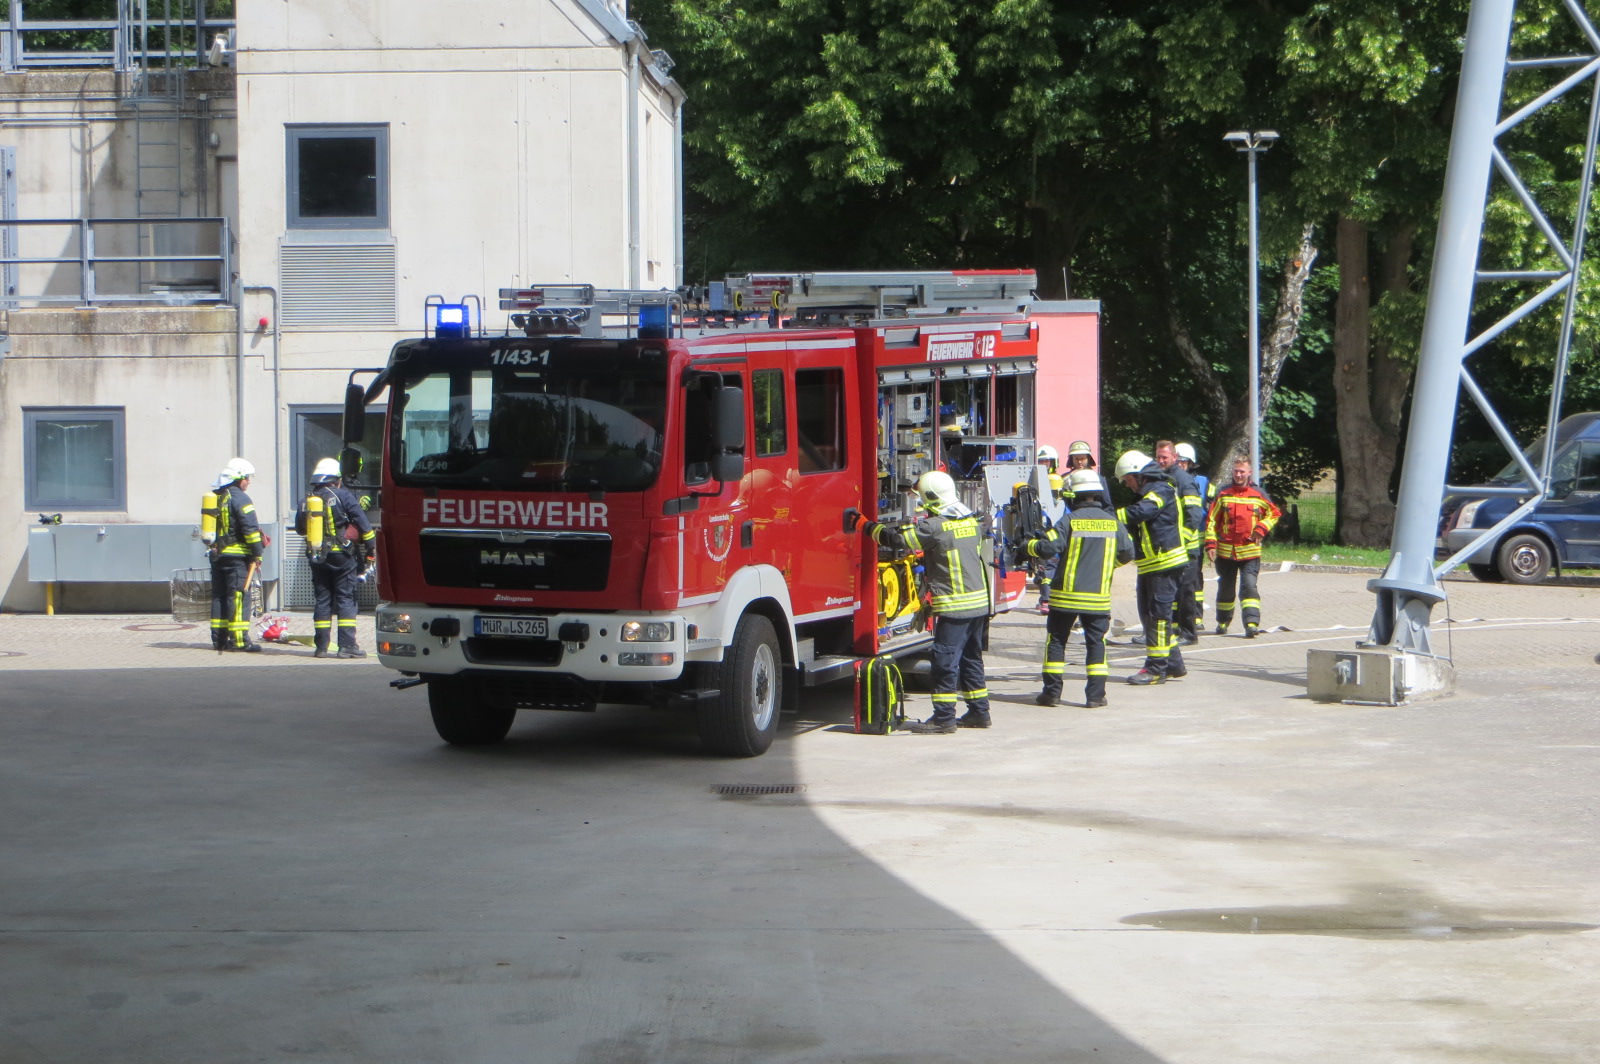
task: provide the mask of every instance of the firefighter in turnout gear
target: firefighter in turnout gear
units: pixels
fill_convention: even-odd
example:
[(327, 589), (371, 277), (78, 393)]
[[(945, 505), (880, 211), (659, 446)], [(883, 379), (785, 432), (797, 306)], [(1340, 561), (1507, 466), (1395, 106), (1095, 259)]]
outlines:
[(1036, 700), (1039, 705), (1059, 706), (1064, 677), (1065, 649), (1074, 622), (1082, 625), (1086, 646), (1085, 707), (1105, 707), (1107, 676), (1105, 639), (1110, 623), (1110, 591), (1114, 569), (1134, 559), (1135, 547), (1130, 535), (1106, 507), (1101, 479), (1092, 469), (1080, 469), (1070, 474), (1071, 511), (1067, 518), (1042, 536), (1028, 540), (1025, 550), (1030, 557), (1060, 557), (1048, 590), (1050, 606), (1043, 674), (1043, 690)]
[[(989, 728), (990, 710), (982, 650), (992, 599), (989, 568), (979, 550), (991, 530), (988, 516), (975, 514), (959, 500), (952, 477), (942, 471), (930, 471), (918, 478), (919, 505), (926, 513), (909, 526), (893, 527), (866, 520), (853, 510), (851, 520), (881, 546), (923, 553), (924, 579), (934, 617), (934, 640), (931, 654), (932, 714), (927, 720), (908, 724), (907, 730), (918, 734), (949, 734), (960, 728)], [(955, 712), (958, 700), (966, 702), (967, 712), (958, 719)]]
[(1174, 609), (1175, 642), (1180, 644), (1197, 642), (1196, 618), (1194, 612), (1196, 600), (1204, 595), (1201, 573), (1202, 541), (1206, 512), (1201, 488), (1180, 459), (1179, 448), (1170, 441), (1160, 440), (1156, 445), (1155, 461), (1166, 473), (1179, 500), (1178, 514), (1181, 524), (1182, 540), (1188, 562), (1182, 574)]
[(1164, 469), (1139, 451), (1128, 451), (1119, 458), (1115, 468), (1116, 476), (1138, 497), (1135, 503), (1117, 511), (1117, 516), (1134, 538), (1138, 604), (1146, 648), (1145, 666), (1127, 681), (1135, 685), (1151, 685), (1186, 676), (1187, 671), (1176, 638), (1174, 619), (1175, 599), (1189, 558), (1182, 539), (1183, 526), (1182, 505)]
[(1260, 606), (1258, 580), (1263, 541), (1276, 525), (1281, 515), (1279, 508), (1250, 483), (1250, 462), (1243, 457), (1234, 459), (1231, 484), (1219, 493), (1208, 518), (1205, 534), (1205, 549), (1217, 569), (1218, 584), (1216, 615), (1218, 636), (1226, 633), (1234, 613), (1236, 588), (1246, 637), (1254, 638), (1260, 626)]
[(333, 457), (319, 460), (311, 477), (312, 487), (297, 517), (297, 527), (304, 533), (314, 590), (314, 657), (330, 657), (330, 629), (337, 627), (336, 653), (339, 658), (361, 658), (367, 655), (358, 646), (356, 631), (358, 609), (356, 601), (357, 584), (369, 565), (375, 534), (359, 499), (342, 485), (339, 464)]
[[(1177, 610), (1180, 642), (1185, 645), (1196, 643), (1204, 625), (1205, 599), (1203, 568), (1204, 550), (1191, 550), (1190, 555), (1190, 571), (1187, 575), (1190, 594), (1181, 594)], [(1197, 527), (1203, 536), (1205, 521), (1217, 493), (1217, 486), (1206, 476), (1196, 471), (1197, 453), (1191, 444), (1179, 441), (1174, 448), (1177, 466), (1190, 476), (1196, 487), (1200, 505), (1200, 519)]]
[(249, 586), (259, 567), (265, 545), (253, 502), (246, 492), (256, 468), (246, 460), (237, 456), (224, 467), (215, 486), (202, 502), (202, 538), (212, 536), (208, 542), (212, 589), (210, 623), (213, 647), (219, 651), (259, 652), (261, 647), (249, 639), (250, 614)]

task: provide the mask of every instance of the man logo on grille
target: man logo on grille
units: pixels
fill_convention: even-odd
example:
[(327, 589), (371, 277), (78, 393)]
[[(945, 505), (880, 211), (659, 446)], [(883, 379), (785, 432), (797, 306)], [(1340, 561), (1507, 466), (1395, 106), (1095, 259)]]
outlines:
[(524, 551), (485, 549), (480, 552), (480, 564), (486, 566), (545, 566), (545, 552), (541, 550), (532, 550)]

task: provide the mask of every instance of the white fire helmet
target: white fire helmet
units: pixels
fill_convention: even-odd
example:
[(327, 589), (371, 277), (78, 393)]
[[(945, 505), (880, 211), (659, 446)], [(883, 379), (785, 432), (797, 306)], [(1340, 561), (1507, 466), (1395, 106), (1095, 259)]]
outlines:
[(1131, 474), (1137, 474), (1153, 462), (1148, 456), (1138, 450), (1131, 450), (1124, 453), (1118, 460), (1115, 467), (1115, 475), (1119, 478)]
[(1089, 469), (1074, 470), (1068, 477), (1068, 487), (1073, 494), (1096, 493), (1104, 495), (1104, 486), (1098, 473)]
[(241, 457), (235, 457), (228, 462), (221, 472), (221, 476), (230, 482), (253, 477), (256, 471), (252, 463)]
[(335, 458), (328, 457), (320, 460), (314, 468), (311, 477), (312, 483), (325, 483), (341, 478), (341, 471), (339, 463)]
[(921, 505), (930, 512), (944, 514), (961, 508), (953, 479), (945, 472), (934, 470), (922, 474), (917, 481), (916, 488), (921, 498)]
[(1036, 463), (1048, 463), (1052, 469), (1056, 467), (1059, 459), (1057, 450), (1054, 447), (1047, 444), (1042, 444), (1038, 446), (1036, 453)]
[(1092, 451), (1087, 441), (1080, 441), (1072, 442), (1069, 448), (1069, 458), (1081, 455), (1087, 456), (1093, 459)]
[(1197, 456), (1194, 448), (1191, 444), (1184, 442), (1176, 443), (1174, 450), (1177, 458), (1192, 463), (1197, 462)]

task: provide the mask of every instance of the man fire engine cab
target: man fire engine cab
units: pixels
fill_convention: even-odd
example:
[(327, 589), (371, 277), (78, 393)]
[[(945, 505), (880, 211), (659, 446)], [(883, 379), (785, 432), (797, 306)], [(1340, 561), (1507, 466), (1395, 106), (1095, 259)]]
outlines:
[[(693, 710), (706, 747), (725, 756), (757, 756), (773, 741), (780, 708), (804, 686), (851, 677), (861, 657), (928, 655), (934, 642), (909, 559), (852, 534), (840, 514), (852, 509), (879, 523), (903, 523), (904, 494), (952, 448), (963, 460), (950, 485), (961, 504), (989, 518), (1019, 480), (1035, 480), (1040, 498), (1050, 491), (1035, 460), (1042, 319), (1032, 314), (1032, 271), (955, 271), (894, 274), (780, 274), (737, 277), (694, 293), (610, 291), (575, 285), (501, 291), (519, 332), (488, 336), (465, 304), (433, 304), (434, 335), (399, 342), (370, 383), (347, 388), (345, 440), (361, 440), (365, 405), (387, 394), (376, 649), (400, 688), (425, 684), (436, 730), (451, 743), (492, 743), (504, 738), (519, 708), (587, 710), (615, 702)], [(1008, 571), (995, 579), (976, 609), (984, 617), (1021, 601), (1026, 575)], [(1094, 388), (1092, 343), (1052, 354), (1073, 389)], [(947, 410), (958, 411), (962, 435), (953, 445), (941, 431)], [(342, 460), (350, 484), (359, 453), (348, 447)]]

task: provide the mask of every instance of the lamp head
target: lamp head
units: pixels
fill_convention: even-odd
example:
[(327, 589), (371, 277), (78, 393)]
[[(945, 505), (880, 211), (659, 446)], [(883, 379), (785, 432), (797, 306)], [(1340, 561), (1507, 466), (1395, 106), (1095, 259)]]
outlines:
[(1235, 145), (1237, 151), (1244, 152), (1255, 152), (1267, 150), (1280, 136), (1275, 130), (1248, 131), (1236, 131), (1227, 132), (1222, 139)]

